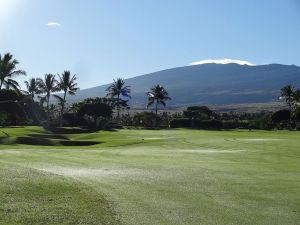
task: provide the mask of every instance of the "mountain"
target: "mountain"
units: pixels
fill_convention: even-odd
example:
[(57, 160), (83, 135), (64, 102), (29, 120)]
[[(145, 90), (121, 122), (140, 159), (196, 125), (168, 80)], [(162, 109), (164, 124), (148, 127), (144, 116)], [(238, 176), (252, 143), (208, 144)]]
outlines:
[[(172, 99), (168, 104), (170, 106), (185, 106), (195, 104), (230, 104), (253, 103), (264, 103), (276, 101), (280, 93), (280, 89), (287, 84), (291, 84), (299, 88), (300, 86), (300, 67), (293, 65), (288, 65), (274, 64), (253, 66), (247, 65), (242, 65), (233, 63), (225, 64), (218, 64), (211, 63), (207, 64), (194, 65), (164, 70), (144, 75), (126, 79), (126, 84), (131, 86), (132, 94), (131, 105), (136, 106), (144, 107), (147, 101), (147, 97), (145, 93), (155, 84), (161, 84), (167, 89)], [(88, 97), (105, 96), (105, 90), (109, 85), (104, 85), (79, 91), (75, 96), (69, 96), (71, 101), (78, 101)]]

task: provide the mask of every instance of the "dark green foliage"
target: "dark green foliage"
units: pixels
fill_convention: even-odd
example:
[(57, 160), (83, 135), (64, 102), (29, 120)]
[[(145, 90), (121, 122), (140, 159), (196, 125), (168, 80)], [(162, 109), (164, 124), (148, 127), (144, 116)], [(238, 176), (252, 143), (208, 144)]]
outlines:
[(188, 110), (183, 111), (183, 116), (191, 119), (192, 118), (196, 119), (207, 120), (211, 118), (213, 114), (213, 113), (208, 107), (204, 106), (191, 106), (186, 109)]
[(285, 120), (285, 121), (289, 121), (291, 117), (291, 112), (289, 110), (285, 109), (281, 110), (280, 110), (272, 114), (271, 118), (272, 120), (272, 122), (277, 123), (279, 123)]
[(23, 103), (23, 107), (25, 112), (26, 112), (27, 117), (31, 120), (33, 124), (41, 124), (43, 120), (44, 121), (45, 121), (47, 117), (46, 113), (43, 107), (40, 106), (39, 103), (35, 102), (31, 100), (27, 100), (27, 101)]
[(95, 102), (97, 103), (88, 103), (82, 104), (78, 110), (77, 114), (77, 118), (80, 125), (88, 126), (88, 127), (92, 128), (103, 129), (107, 129), (111, 124), (109, 125), (110, 120), (113, 114), (112, 107), (107, 104), (103, 103), (99, 103)]
[(249, 122), (249, 126), (257, 129), (268, 130), (274, 129), (275, 127), (274, 123), (273, 123), (271, 118), (272, 114), (273, 113), (266, 113), (254, 119)]
[(188, 118), (177, 118), (179, 119), (175, 119), (171, 120), (170, 124), (171, 128), (191, 128), (192, 126), (192, 120)]
[(20, 93), (20, 92), (13, 90), (0, 90), (0, 102), (1, 124), (16, 124), (14, 125), (27, 123), (31, 121), (34, 124), (38, 124), (46, 118), (44, 110), (40, 106), (39, 104), (35, 102), (29, 97)]
[(23, 108), (20, 104), (19, 102), (8, 100), (10, 101), (1, 101), (0, 104), (0, 125), (15, 125), (24, 123), (27, 121), (27, 117), (25, 112)]
[(76, 113), (64, 113), (63, 116), (63, 121), (64, 121), (66, 126), (78, 126), (80, 121), (79, 121), (78, 117)]
[(300, 106), (298, 106), (295, 110), (293, 116), (296, 121), (300, 121)]
[(156, 115), (152, 112), (142, 112), (140, 113), (136, 113), (133, 118), (132, 125), (138, 127), (153, 127), (154, 122)]
[(116, 101), (116, 100), (112, 98), (101, 97), (98, 97), (94, 98), (90, 98), (84, 99), (84, 100), (80, 102), (76, 102), (71, 105), (70, 107), (70, 111), (77, 113), (82, 106), (86, 104), (94, 104), (98, 103), (105, 104), (109, 106), (113, 109), (115, 107)]
[(20, 101), (23, 97), (23, 96), (19, 91), (13, 90), (2, 89), (1, 91), (0, 89), (0, 102), (3, 101), (10, 101), (8, 100), (15, 101)]
[(195, 119), (184, 118), (180, 119), (175, 119), (170, 122), (170, 126), (173, 128), (190, 128), (205, 129), (214, 130), (218, 130), (223, 128), (223, 125), (221, 121), (213, 119), (211, 120), (201, 120)]
[(88, 103), (90, 104), (85, 104), (80, 107), (77, 113), (79, 118), (83, 118), (84, 114), (85, 115), (91, 116), (95, 118), (102, 116), (100, 117), (104, 117), (108, 118), (112, 116), (112, 108), (108, 105), (104, 103)]
[(249, 121), (245, 120), (229, 120), (227, 121), (223, 121), (223, 129), (236, 129), (238, 128), (243, 129), (247, 129), (252, 128), (250, 129), (257, 128), (253, 125), (251, 125), (250, 126)]
[(286, 102), (288, 106), (290, 111), (292, 111), (293, 105), (293, 97), (294, 89), (295, 89), (292, 85), (288, 85), (284, 87), (281, 90), (281, 97), (285, 99), (285, 103)]

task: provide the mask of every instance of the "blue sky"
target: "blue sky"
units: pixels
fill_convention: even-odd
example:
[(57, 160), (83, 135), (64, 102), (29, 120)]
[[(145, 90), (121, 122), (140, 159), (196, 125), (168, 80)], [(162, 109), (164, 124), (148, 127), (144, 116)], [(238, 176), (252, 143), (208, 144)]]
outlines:
[(46, 73), (60, 73), (67, 69), (77, 74), (79, 83), (81, 88), (91, 87), (107, 83), (118, 77), (127, 78), (163, 69), (188, 65), (193, 62), (208, 59), (221, 59), (225, 58), (246, 60), (256, 64), (279, 63), (300, 65), (300, 0), (294, 0), (157, 0), (0, 0), (0, 53), (10, 52), (21, 62), (19, 67), (27, 71), (27, 78), (31, 77), (42, 76)]

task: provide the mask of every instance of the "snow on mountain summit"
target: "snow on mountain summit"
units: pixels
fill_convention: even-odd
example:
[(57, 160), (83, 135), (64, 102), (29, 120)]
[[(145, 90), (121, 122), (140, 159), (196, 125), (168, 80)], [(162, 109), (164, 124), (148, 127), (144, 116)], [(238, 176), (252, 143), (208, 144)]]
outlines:
[(190, 63), (189, 65), (196, 65), (209, 64), (213, 63), (218, 64), (228, 64), (233, 63), (241, 65), (255, 66), (256, 65), (248, 61), (243, 60), (227, 59), (221, 59), (215, 60), (211, 59), (207, 59), (207, 60), (198, 61)]

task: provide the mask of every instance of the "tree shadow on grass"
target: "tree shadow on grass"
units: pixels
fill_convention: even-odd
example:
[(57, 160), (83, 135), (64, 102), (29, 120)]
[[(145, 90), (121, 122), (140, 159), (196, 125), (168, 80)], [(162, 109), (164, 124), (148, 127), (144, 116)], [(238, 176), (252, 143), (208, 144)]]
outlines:
[(56, 134), (30, 134), (27, 136), (35, 138), (39, 138), (54, 139), (58, 139), (69, 140), (69, 138), (65, 137), (67, 136)]
[(64, 146), (91, 146), (103, 143), (104, 142), (88, 141), (60, 141), (60, 144)]
[(49, 131), (56, 134), (75, 134), (88, 133), (92, 133), (96, 131), (96, 130), (87, 129), (76, 127), (70, 127), (66, 128), (62, 127), (52, 127), (50, 128), (45, 128), (45, 130)]
[(55, 144), (52, 140), (44, 138), (40, 138), (26, 137), (17, 137), (16, 142), (16, 144), (34, 145), (47, 146), (54, 146)]
[(4, 144), (4, 145), (8, 143), (11, 144), (21, 144), (25, 145), (42, 146), (75, 146), (73, 147), (80, 146), (91, 146), (103, 143), (104, 142), (88, 141), (79, 141), (59, 140), (53, 140), (45, 138), (29, 137), (17, 137), (14, 141), (13, 143), (9, 142), (10, 137), (0, 137), (0, 144)]

